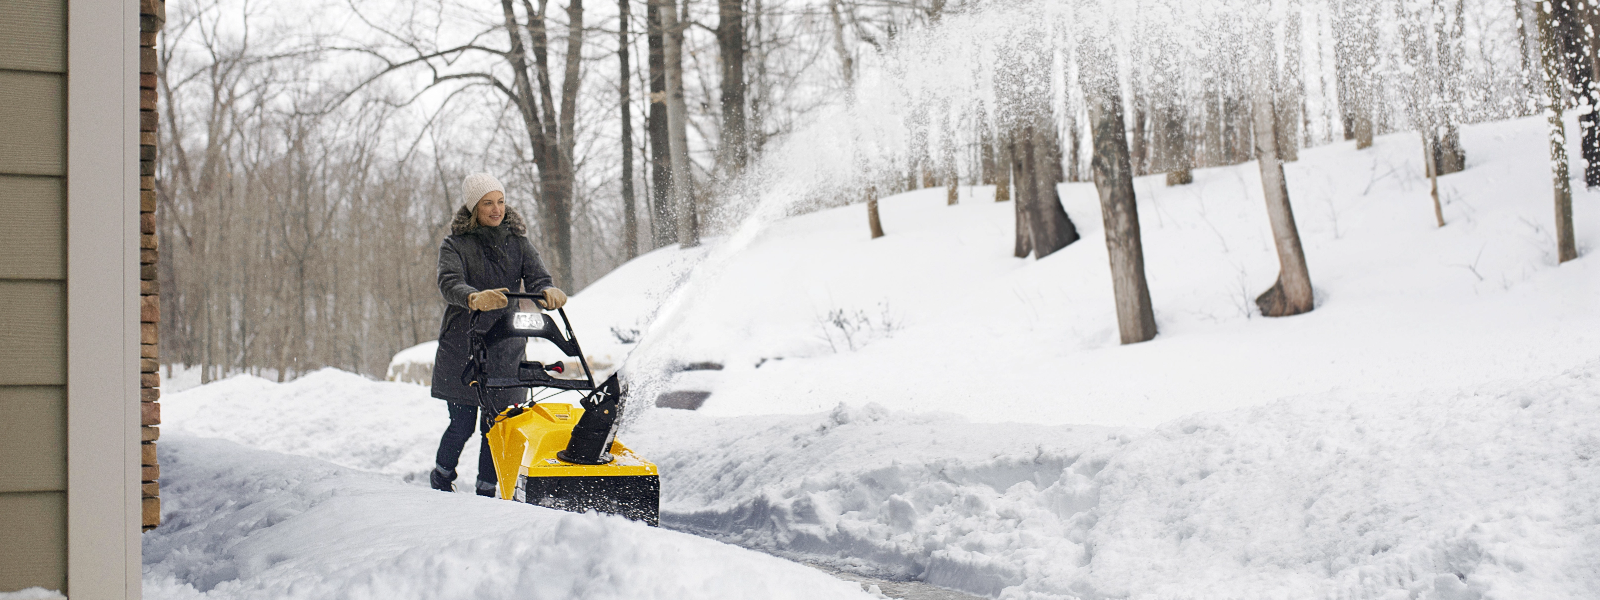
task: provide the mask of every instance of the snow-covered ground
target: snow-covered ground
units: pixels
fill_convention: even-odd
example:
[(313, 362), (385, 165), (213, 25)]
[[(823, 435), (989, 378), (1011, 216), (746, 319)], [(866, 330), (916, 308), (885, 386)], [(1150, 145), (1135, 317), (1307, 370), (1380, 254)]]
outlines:
[[(244, 376), (165, 396), (162, 452), (166, 525), (144, 536), (149, 598), (305, 596), (759, 597), (858, 593), (857, 587), (747, 549), (876, 576), (912, 578), (977, 594), (1007, 598), (1589, 598), (1600, 596), (1600, 278), (1593, 256), (1600, 231), (1600, 193), (1575, 192), (1580, 260), (1556, 265), (1542, 123), (1531, 119), (1465, 128), (1469, 170), (1440, 179), (1448, 226), (1435, 229), (1415, 135), (1391, 135), (1359, 153), (1348, 143), (1306, 150), (1287, 172), (1319, 302), (1316, 311), (1288, 319), (1262, 319), (1250, 302), (1277, 274), (1254, 164), (1197, 171), (1195, 185), (1166, 189), (1156, 177), (1137, 180), (1148, 270), (1161, 336), (1145, 344), (1118, 346), (1100, 220), (1091, 185), (1063, 184), (1064, 205), (1085, 239), (1044, 260), (1010, 258), (1011, 205), (989, 202), (989, 188), (965, 188), (961, 206), (945, 207), (941, 189), (883, 199), (884, 238), (869, 241), (861, 205), (807, 214), (772, 224), (753, 245), (696, 276), (689, 273), (706, 249), (654, 251), (576, 294), (567, 310), (595, 362), (620, 366), (642, 334), (673, 364), (718, 363), (672, 375), (671, 389), (713, 392), (697, 413), (637, 406), (622, 439), (661, 466), (663, 529), (423, 489), (446, 410), (424, 387), (324, 370), (283, 385)], [(652, 326), (653, 311), (685, 277), (701, 277), (671, 323)], [(464, 481), (472, 478), (475, 442), (461, 462)]]
[(145, 538), (145, 598), (330, 598), (353, 599), (440, 598), (484, 599), (655, 598), (661, 599), (759, 597), (796, 599), (867, 597), (858, 586), (779, 559), (686, 534), (654, 528), (617, 517), (569, 513), (465, 495), (441, 493), (316, 460), (247, 448), (224, 440), (178, 436), (163, 447), (165, 524)]

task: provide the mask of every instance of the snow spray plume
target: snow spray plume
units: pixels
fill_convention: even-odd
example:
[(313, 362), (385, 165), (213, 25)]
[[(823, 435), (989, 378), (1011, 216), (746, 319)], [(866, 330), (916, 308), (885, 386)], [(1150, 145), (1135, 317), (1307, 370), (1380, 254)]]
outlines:
[[(1073, 84), (1081, 70), (1099, 77), (1085, 82), (1114, 86), (1136, 10), (1130, 3), (1083, 1), (1001, 2), (963, 12), (950, 12), (934, 26), (902, 34), (881, 54), (860, 58), (872, 76), (863, 77), (840, 104), (825, 110), (808, 127), (791, 135), (737, 178), (716, 184), (715, 208), (704, 224), (714, 234), (690, 271), (658, 307), (641, 342), (622, 363), (635, 406), (623, 417), (629, 423), (662, 394), (676, 370), (676, 332), (693, 311), (695, 298), (722, 275), (730, 259), (758, 240), (768, 225), (787, 216), (861, 202), (869, 185), (892, 194), (918, 173), (953, 169), (953, 155), (970, 141), (959, 132), (998, 131), (1062, 121), (1053, 117), (1083, 109)], [(1164, 19), (1194, 19), (1183, 29), (1196, 33), (1149, 46), (1144, 52), (1190, 52), (1202, 43), (1206, 22), (1184, 3), (1173, 0), (1168, 8), (1145, 2), (1143, 16)], [(1225, 8), (1226, 2), (1207, 6), (1205, 14), (1238, 13), (1250, 4), (1240, 0), (1238, 10)]]

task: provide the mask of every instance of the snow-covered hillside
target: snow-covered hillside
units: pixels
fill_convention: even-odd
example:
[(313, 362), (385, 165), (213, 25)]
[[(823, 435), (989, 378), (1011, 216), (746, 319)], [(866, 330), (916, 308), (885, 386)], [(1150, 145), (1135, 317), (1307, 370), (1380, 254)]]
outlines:
[[(164, 526), (145, 535), (149, 597), (324, 596), (327, 590), (399, 597), (542, 594), (532, 563), (591, 569), (592, 593), (559, 576), (550, 585), (573, 598), (665, 594), (703, 598), (781, 596), (791, 585), (816, 595), (857, 593), (803, 567), (681, 535), (691, 533), (770, 554), (883, 577), (910, 578), (998, 598), (1590, 598), (1600, 595), (1600, 276), (1600, 193), (1576, 193), (1580, 260), (1556, 265), (1541, 122), (1525, 120), (1465, 128), (1469, 170), (1441, 179), (1447, 227), (1435, 229), (1414, 135), (1391, 135), (1359, 153), (1348, 143), (1306, 150), (1287, 172), (1319, 302), (1314, 312), (1286, 319), (1262, 319), (1249, 302), (1277, 275), (1254, 164), (1198, 171), (1194, 185), (1166, 189), (1155, 177), (1138, 179), (1147, 264), (1161, 336), (1145, 344), (1118, 346), (1100, 220), (1091, 185), (1063, 184), (1064, 205), (1085, 239), (1044, 260), (1011, 258), (1011, 205), (990, 202), (989, 188), (964, 188), (962, 205), (946, 207), (940, 190), (884, 198), (885, 238), (868, 240), (862, 206), (822, 211), (775, 222), (747, 248), (711, 265), (701, 260), (715, 249), (661, 250), (639, 258), (574, 296), (568, 309), (581, 342), (601, 362), (622, 366), (641, 338), (673, 368), (669, 389), (713, 392), (699, 412), (633, 406), (623, 439), (662, 469), (662, 532), (622, 521), (421, 490), (446, 413), (425, 387), (324, 370), (283, 385), (243, 376), (163, 397)], [(663, 301), (682, 308), (668, 320), (651, 321)], [(473, 442), (462, 462), (464, 481), (473, 477)], [(741, 586), (718, 587), (715, 578), (740, 576)], [(695, 295), (670, 296), (687, 279)]]
[[(715, 362), (724, 370), (686, 372), (678, 386), (714, 392), (701, 411), (719, 415), (817, 412), (841, 403), (875, 402), (895, 410), (963, 412), (975, 420), (1152, 426), (1192, 412), (1256, 405), (1280, 397), (1337, 390), (1387, 392), (1483, 383), (1512, 374), (1556, 374), (1600, 354), (1600, 270), (1591, 256), (1557, 267), (1551, 225), (1553, 212), (1542, 121), (1527, 119), (1465, 128), (1470, 169), (1440, 179), (1447, 227), (1435, 228), (1417, 136), (1397, 133), (1358, 153), (1349, 142), (1305, 150), (1286, 170), (1319, 304), (1314, 312), (1288, 319), (1262, 319), (1251, 301), (1275, 280), (1278, 269), (1255, 164), (1196, 171), (1195, 184), (1168, 188), (1157, 175), (1136, 180), (1148, 276), (1160, 333), (1151, 343), (1119, 346), (1098, 202), (1092, 184), (1063, 184), (1063, 204), (1085, 238), (1044, 260), (1012, 258), (1012, 206), (993, 202), (991, 187), (964, 188), (960, 206), (945, 206), (944, 190), (927, 190), (886, 198), (881, 208), (886, 237), (871, 240), (860, 204), (777, 222), (748, 249), (715, 266), (669, 330), (652, 331), (652, 344), (679, 363)], [(574, 297), (569, 311), (588, 349), (611, 358), (628, 352), (608, 331), (640, 327), (691, 259), (668, 248), (631, 262)], [(1575, 200), (1580, 251), (1600, 248), (1600, 194), (1578, 191)], [(836, 311), (862, 327), (849, 342), (829, 317)]]

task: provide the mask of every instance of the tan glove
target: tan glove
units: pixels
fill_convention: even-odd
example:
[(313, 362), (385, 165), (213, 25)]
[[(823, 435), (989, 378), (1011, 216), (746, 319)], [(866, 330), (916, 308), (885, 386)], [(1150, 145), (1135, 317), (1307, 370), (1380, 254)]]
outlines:
[(506, 288), (498, 288), (469, 294), (468, 301), (468, 307), (473, 310), (484, 311), (501, 309), (508, 305), (508, 300), (504, 293), (510, 290)]
[(553, 287), (543, 289), (544, 300), (540, 303), (545, 310), (555, 310), (561, 308), (567, 301), (567, 295), (560, 289)]

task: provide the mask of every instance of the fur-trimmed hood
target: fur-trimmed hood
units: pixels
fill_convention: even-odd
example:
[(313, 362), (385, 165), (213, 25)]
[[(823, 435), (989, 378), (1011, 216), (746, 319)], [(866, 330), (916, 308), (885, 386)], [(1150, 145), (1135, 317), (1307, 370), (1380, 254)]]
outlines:
[[(450, 231), (452, 235), (462, 235), (472, 232), (480, 226), (473, 217), (472, 211), (467, 206), (462, 206), (457, 212), (450, 223)], [(506, 206), (506, 213), (501, 226), (507, 228), (510, 233), (526, 237), (526, 226), (525, 222), (517, 211), (509, 206)]]

